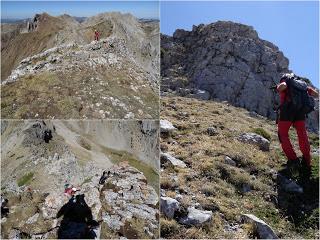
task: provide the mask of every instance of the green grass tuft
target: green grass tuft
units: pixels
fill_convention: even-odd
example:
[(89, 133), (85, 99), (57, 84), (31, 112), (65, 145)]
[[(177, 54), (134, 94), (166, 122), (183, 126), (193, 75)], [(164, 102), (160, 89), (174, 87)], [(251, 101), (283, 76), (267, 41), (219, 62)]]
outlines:
[(271, 140), (271, 136), (267, 131), (262, 128), (256, 128), (252, 130), (254, 131), (253, 132), (265, 138), (270, 141)]
[(91, 150), (91, 146), (89, 142), (85, 139), (81, 137), (79, 140), (79, 144), (84, 148), (90, 151)]
[(26, 174), (22, 177), (18, 179), (18, 186), (20, 187), (27, 184), (27, 183), (31, 181), (34, 175), (34, 174), (35, 173), (31, 172), (27, 174)]

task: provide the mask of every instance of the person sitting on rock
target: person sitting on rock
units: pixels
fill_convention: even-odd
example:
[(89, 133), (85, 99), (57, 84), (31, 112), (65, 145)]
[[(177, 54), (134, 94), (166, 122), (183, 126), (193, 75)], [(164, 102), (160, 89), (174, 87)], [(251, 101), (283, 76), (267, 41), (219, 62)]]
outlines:
[[(305, 118), (306, 120), (306, 114), (300, 111), (294, 111), (293, 108), (287, 81), (294, 78), (296, 76), (293, 74), (285, 74), (281, 77), (280, 82), (277, 86), (277, 91), (279, 92), (280, 100), (280, 112), (278, 120), (278, 135), (281, 146), (288, 160), (287, 165), (288, 174), (291, 176), (295, 175), (300, 169), (300, 160), (297, 156), (290, 141), (288, 132), (292, 124), (295, 128), (298, 136), (299, 147), (303, 155), (301, 165), (302, 163), (302, 172), (305, 177), (309, 178), (311, 173), (311, 163), (310, 146), (306, 129)], [(310, 87), (307, 87), (307, 93), (311, 96), (317, 98), (319, 95), (317, 91)]]
[(94, 39), (95, 41), (99, 41), (100, 37), (100, 32), (96, 30), (94, 32)]

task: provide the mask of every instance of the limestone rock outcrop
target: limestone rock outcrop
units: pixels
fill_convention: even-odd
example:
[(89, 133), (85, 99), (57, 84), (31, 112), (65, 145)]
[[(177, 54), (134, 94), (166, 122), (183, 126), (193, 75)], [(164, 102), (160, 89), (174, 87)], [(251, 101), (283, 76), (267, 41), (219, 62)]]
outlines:
[[(181, 89), (196, 89), (210, 93), (211, 100), (227, 101), (233, 105), (245, 108), (250, 111), (254, 111), (263, 116), (274, 119), (276, 115), (273, 110), (274, 104), (277, 99), (269, 88), (279, 82), (281, 74), (289, 72), (289, 61), (277, 46), (268, 41), (260, 39), (257, 32), (250, 26), (228, 21), (219, 21), (208, 25), (202, 24), (193, 27), (191, 31), (187, 31), (180, 29), (176, 30), (172, 36), (161, 35), (161, 90), (163, 94), (172, 91), (180, 95)], [(309, 128), (314, 131), (318, 131), (318, 111), (309, 115)]]

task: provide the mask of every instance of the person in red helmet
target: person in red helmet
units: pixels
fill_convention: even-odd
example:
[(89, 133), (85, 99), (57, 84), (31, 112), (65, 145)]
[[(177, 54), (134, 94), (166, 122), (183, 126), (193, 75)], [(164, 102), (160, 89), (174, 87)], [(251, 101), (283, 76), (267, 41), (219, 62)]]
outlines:
[(100, 32), (96, 30), (94, 32), (94, 39), (95, 41), (99, 41), (100, 37)]
[[(307, 133), (305, 121), (307, 112), (313, 110), (305, 110), (301, 106), (307, 104), (301, 102), (310, 100), (306, 99), (312, 97), (318, 98), (319, 94), (316, 90), (308, 86), (307, 87), (306, 83), (299, 82), (305, 85), (305, 91), (298, 91), (298, 93), (293, 93), (297, 90), (295, 90), (294, 85), (296, 82), (295, 75), (291, 73), (292, 74), (285, 74), (281, 77), (280, 82), (277, 86), (277, 91), (279, 92), (280, 100), (280, 112), (278, 122), (278, 135), (281, 146), (288, 160), (287, 164), (287, 168), (289, 172), (290, 176), (295, 175), (300, 169), (300, 164), (302, 164), (303, 171), (307, 178), (309, 178), (311, 171), (311, 163), (310, 146)], [(298, 138), (299, 146), (303, 156), (301, 163), (294, 150), (289, 137), (289, 129), (293, 126), (296, 130)], [(303, 94), (306, 95), (299, 98), (304, 100), (295, 99), (298, 94)], [(295, 105), (297, 101), (299, 106), (299, 101), (300, 101), (300, 107), (298, 111)]]

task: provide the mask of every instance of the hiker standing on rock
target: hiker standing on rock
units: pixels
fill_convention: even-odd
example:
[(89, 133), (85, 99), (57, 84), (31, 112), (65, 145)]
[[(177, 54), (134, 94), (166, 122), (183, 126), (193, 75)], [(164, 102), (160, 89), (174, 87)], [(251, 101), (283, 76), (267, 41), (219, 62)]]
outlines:
[(99, 41), (100, 37), (100, 32), (96, 30), (94, 32), (94, 39), (95, 41)]
[[(306, 129), (305, 120), (307, 114), (314, 110), (314, 101), (312, 97), (318, 98), (319, 95), (317, 91), (310, 87), (303, 81), (298, 79), (293, 73), (289, 74), (285, 74), (281, 77), (280, 82), (277, 86), (277, 90), (280, 96), (280, 114), (278, 120), (278, 136), (283, 150), (288, 160), (287, 164), (287, 168), (291, 176), (296, 174), (300, 170), (302, 170), (302, 175), (309, 179), (311, 172), (311, 163), (310, 146)], [(288, 132), (292, 124), (296, 130), (300, 149), (303, 155), (301, 162), (297, 156), (290, 141)], [(299, 167), (301, 163), (302, 168)]]

